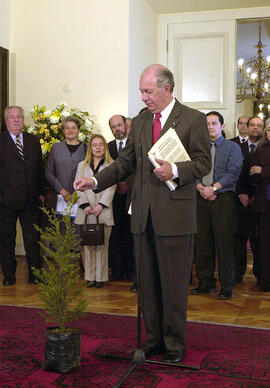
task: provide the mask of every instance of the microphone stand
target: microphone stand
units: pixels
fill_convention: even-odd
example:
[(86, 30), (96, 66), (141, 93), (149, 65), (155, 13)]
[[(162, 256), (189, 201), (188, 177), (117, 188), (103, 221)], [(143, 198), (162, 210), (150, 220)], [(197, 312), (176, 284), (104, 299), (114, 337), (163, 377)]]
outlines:
[(137, 164), (136, 168), (139, 174), (139, 183), (137, 192), (138, 204), (138, 228), (137, 251), (137, 263), (136, 267), (137, 275), (136, 273), (137, 279), (137, 347), (132, 355), (132, 358), (120, 355), (116, 355), (107, 353), (103, 353), (102, 355), (98, 355), (98, 357), (103, 358), (110, 358), (115, 359), (130, 360), (132, 361), (130, 366), (119, 381), (113, 388), (119, 388), (122, 384), (136, 368), (137, 366), (146, 363), (156, 364), (189, 369), (197, 371), (200, 370), (200, 366), (197, 366), (178, 363), (170, 363), (162, 361), (146, 359), (145, 355), (142, 349), (141, 337), (142, 327), (142, 323), (141, 319), (142, 313), (142, 305), (141, 282), (141, 272), (142, 250), (142, 242), (141, 244), (142, 236), (142, 146), (140, 141), (138, 151)]

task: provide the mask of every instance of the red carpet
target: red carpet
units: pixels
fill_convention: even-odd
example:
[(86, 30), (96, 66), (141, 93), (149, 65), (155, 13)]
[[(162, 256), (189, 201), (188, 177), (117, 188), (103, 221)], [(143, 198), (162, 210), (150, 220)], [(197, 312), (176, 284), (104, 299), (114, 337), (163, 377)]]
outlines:
[[(45, 324), (36, 309), (4, 306), (0, 306), (0, 387), (7, 388), (50, 388), (61, 387), (65, 388), (112, 387), (117, 383), (131, 363), (127, 361), (106, 359), (99, 359), (95, 354), (105, 351), (126, 354), (135, 346), (136, 338), (136, 317), (130, 317), (87, 313), (76, 326), (82, 329), (82, 353), (81, 368), (66, 375), (45, 371), (41, 367), (43, 357)], [(200, 365), (200, 371), (192, 371), (148, 364), (137, 367), (135, 371), (122, 386), (127, 387), (149, 387), (168, 388), (177, 387), (200, 388), (204, 387), (215, 388), (227, 387), (238, 388), (255, 388), (270, 387), (270, 331), (199, 323), (188, 323), (187, 334), (187, 350), (184, 364)]]

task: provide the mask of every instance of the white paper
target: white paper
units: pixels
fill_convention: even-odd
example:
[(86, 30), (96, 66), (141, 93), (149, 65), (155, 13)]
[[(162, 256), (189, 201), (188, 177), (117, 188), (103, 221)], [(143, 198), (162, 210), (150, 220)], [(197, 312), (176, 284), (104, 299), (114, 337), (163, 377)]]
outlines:
[[(62, 214), (62, 215), (66, 214), (67, 208), (67, 204), (62, 196), (63, 195), (58, 194), (57, 196), (57, 200), (56, 211), (58, 214)], [(75, 217), (77, 213), (78, 205), (76, 202), (72, 207), (72, 210), (70, 215), (71, 217)]]
[[(174, 128), (170, 128), (165, 133), (153, 146), (148, 153), (148, 158), (156, 169), (161, 166), (156, 162), (156, 158), (164, 160), (171, 163), (190, 161), (191, 160), (183, 145), (176, 132)], [(169, 180), (165, 182), (170, 190), (174, 191), (177, 186), (173, 180)]]

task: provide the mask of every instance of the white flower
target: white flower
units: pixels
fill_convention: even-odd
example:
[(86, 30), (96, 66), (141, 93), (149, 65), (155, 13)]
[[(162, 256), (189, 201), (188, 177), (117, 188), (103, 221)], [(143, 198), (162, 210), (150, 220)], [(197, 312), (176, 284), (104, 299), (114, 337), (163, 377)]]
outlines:
[(52, 112), (49, 110), (48, 110), (44, 112), (45, 117), (46, 116), (50, 116)]
[(27, 132), (31, 134), (35, 133), (35, 129), (31, 126), (27, 128)]
[(59, 121), (59, 117), (52, 115), (50, 118), (50, 123), (53, 124), (57, 124)]
[(70, 116), (70, 111), (66, 110), (65, 109), (62, 113), (61, 111), (61, 116), (65, 118), (65, 117)]
[(32, 110), (31, 108), (29, 112), (31, 113), (29, 114), (34, 114), (35, 111), (33, 107)]
[(66, 102), (62, 102), (58, 104), (57, 107), (58, 108), (62, 106), (66, 107), (68, 104)]
[(78, 136), (79, 141), (84, 142), (86, 139), (85, 133), (84, 135), (81, 131)]
[(92, 122), (88, 119), (86, 119), (84, 124), (85, 128), (88, 128), (86, 129), (91, 128), (92, 124)]
[(46, 155), (47, 151), (46, 146), (47, 145), (43, 144), (41, 146), (42, 151), (42, 155)]

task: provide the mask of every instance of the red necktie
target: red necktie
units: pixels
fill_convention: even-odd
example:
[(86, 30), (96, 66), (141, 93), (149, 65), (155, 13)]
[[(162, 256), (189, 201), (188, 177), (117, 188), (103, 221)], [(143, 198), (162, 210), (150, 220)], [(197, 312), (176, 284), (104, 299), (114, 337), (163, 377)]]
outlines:
[(155, 118), (153, 125), (152, 139), (152, 143), (155, 144), (155, 143), (158, 139), (161, 131), (161, 124), (160, 119), (161, 115), (160, 113), (156, 113)]

